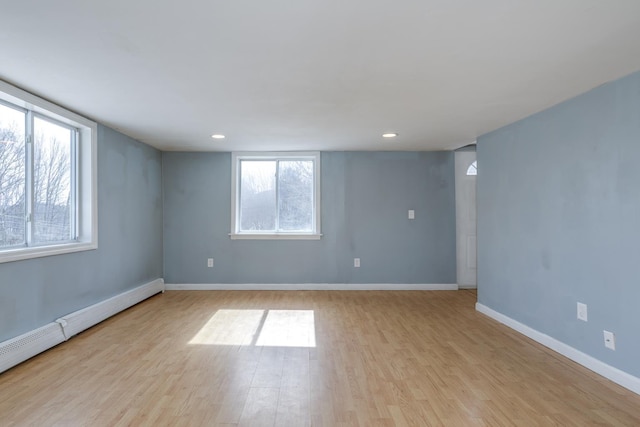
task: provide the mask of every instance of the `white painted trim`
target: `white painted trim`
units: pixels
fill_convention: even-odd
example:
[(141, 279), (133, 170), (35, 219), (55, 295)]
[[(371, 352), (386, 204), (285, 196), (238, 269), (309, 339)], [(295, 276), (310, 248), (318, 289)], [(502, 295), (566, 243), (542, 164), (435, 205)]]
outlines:
[[(322, 236), (321, 229), (321, 151), (291, 152), (273, 151), (257, 152), (231, 152), (231, 168), (232, 172), (231, 189), (232, 198), (231, 207), (231, 231), (228, 236), (233, 240), (320, 240)], [(238, 232), (239, 226), (239, 217), (240, 213), (238, 209), (240, 193), (238, 186), (239, 176), (240, 171), (238, 167), (239, 161), (252, 159), (267, 160), (298, 159), (313, 160), (314, 166), (314, 207), (313, 232), (309, 233), (284, 232), (278, 233), (262, 233)]]
[(322, 283), (288, 284), (230, 284), (212, 283), (210, 284), (165, 284), (165, 290), (392, 290), (396, 291), (413, 290), (423, 290), (427, 291), (446, 290), (458, 290), (457, 284), (384, 284), (380, 283), (366, 284)]
[(9, 262), (96, 249), (98, 244), (97, 144), (97, 123), (44, 99), (23, 90), (4, 81), (0, 80), (0, 99), (22, 108), (30, 110), (45, 117), (78, 129), (80, 136), (80, 142), (77, 155), (78, 181), (76, 221), (78, 222), (78, 231), (77, 241), (66, 243), (26, 247), (7, 248), (0, 250), (0, 263)]
[(480, 303), (476, 303), (476, 310), (486, 315), (520, 333), (583, 366), (633, 392), (640, 395), (640, 378), (634, 376), (626, 372), (622, 371), (588, 355), (568, 345), (504, 315)]
[(88, 307), (62, 317), (53, 322), (8, 340), (0, 342), (0, 373), (18, 364), (67, 340), (78, 333), (113, 315), (118, 313), (160, 292), (164, 292), (164, 279), (157, 279), (150, 282)]
[(263, 233), (259, 234), (247, 233), (235, 233), (229, 234), (231, 240), (320, 240), (322, 236), (321, 234), (304, 234), (282, 233)]
[(74, 242), (72, 243), (67, 243), (43, 246), (27, 247), (22, 247), (14, 249), (9, 249), (3, 250), (0, 254), (0, 263), (10, 262), (34, 258), (71, 253), (96, 249), (98, 245), (91, 243), (80, 243)]
[(26, 109), (32, 109), (37, 112), (53, 118), (59, 121), (75, 127), (79, 126), (90, 127), (96, 126), (95, 122), (67, 109), (15, 86), (5, 81), (0, 80), (0, 91), (5, 94), (0, 98)]
[(36, 355), (65, 341), (66, 339), (59, 324), (54, 322), (28, 332), (16, 337), (0, 343), (0, 373), (1, 373), (27, 360)]
[(158, 293), (163, 292), (165, 288), (163, 279), (158, 279), (122, 293), (85, 308), (66, 315), (55, 321), (60, 324), (67, 339), (101, 322)]

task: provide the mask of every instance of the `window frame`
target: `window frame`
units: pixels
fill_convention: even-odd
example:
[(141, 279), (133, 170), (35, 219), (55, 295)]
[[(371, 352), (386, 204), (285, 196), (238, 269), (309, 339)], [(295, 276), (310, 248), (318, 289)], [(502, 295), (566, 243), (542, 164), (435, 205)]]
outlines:
[[(78, 159), (77, 159), (79, 136), (79, 129), (66, 123), (61, 122), (48, 116), (28, 110), (27, 118), (31, 123), (26, 126), (27, 130), (31, 125), (31, 136), (27, 144), (28, 150), (26, 165), (27, 169), (27, 194), (31, 193), (30, 197), (27, 197), (27, 211), (30, 212), (26, 226), (29, 230), (27, 232), (27, 247), (40, 247), (71, 243), (75, 243), (79, 236), (78, 227), (78, 211), (76, 201), (78, 199), (77, 172)], [(35, 213), (35, 194), (33, 194), (33, 182), (35, 179), (35, 158), (36, 144), (34, 136), (35, 132), (35, 119), (41, 120), (66, 129), (70, 131), (70, 169), (69, 167), (70, 180), (69, 184), (71, 201), (70, 216), (70, 238), (62, 241), (35, 243), (35, 234), (36, 220), (34, 219)]]
[[(75, 203), (70, 207), (73, 211), (75, 234), (76, 238), (70, 241), (49, 243), (45, 242), (28, 246), (32, 242), (27, 242), (23, 245), (0, 248), (0, 263), (36, 258), (97, 249), (98, 245), (97, 186), (97, 123), (94, 122), (66, 109), (0, 80), (0, 101), (10, 107), (25, 111), (30, 115), (75, 130), (75, 139), (72, 143), (75, 154), (75, 161), (71, 161), (71, 184), (75, 190)], [(25, 158), (25, 168), (29, 170), (32, 160)], [(26, 227), (31, 227), (33, 223), (27, 223)], [(25, 140), (30, 136), (25, 135)]]
[[(232, 152), (231, 207), (231, 231), (229, 235), (232, 240), (319, 240), (321, 236), (321, 156), (319, 151), (310, 151), (308, 152)], [(289, 232), (283, 231), (278, 232), (240, 231), (240, 174), (241, 170), (240, 165), (241, 160), (281, 161), (292, 160), (309, 160), (313, 161), (314, 182), (313, 187), (313, 231), (307, 232), (293, 231)]]

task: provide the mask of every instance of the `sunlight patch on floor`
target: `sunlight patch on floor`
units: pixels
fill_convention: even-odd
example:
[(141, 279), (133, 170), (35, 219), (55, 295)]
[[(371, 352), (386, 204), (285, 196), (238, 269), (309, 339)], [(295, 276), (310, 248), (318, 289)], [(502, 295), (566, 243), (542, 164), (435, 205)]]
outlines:
[(216, 312), (188, 343), (195, 345), (227, 345), (285, 347), (316, 347), (314, 310), (259, 310), (223, 309)]
[(316, 347), (314, 313), (312, 310), (269, 310), (256, 345), (261, 346), (296, 347)]
[(218, 310), (193, 338), (188, 344), (215, 345), (251, 345), (261, 323), (264, 315), (264, 310)]

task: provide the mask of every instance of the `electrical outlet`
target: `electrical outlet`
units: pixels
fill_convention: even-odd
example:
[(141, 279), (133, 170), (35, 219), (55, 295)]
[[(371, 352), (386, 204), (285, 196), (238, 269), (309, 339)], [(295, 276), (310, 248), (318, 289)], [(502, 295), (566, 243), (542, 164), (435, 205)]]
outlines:
[(605, 347), (615, 351), (615, 334), (612, 332), (604, 330), (604, 343)]
[(577, 305), (577, 319), (587, 322), (588, 318), (587, 305), (583, 303), (578, 302)]
[(415, 211), (413, 210), (408, 210), (408, 219), (415, 219)]
[(355, 268), (359, 268), (360, 266), (360, 258), (354, 258), (354, 266)]
[(207, 263), (207, 267), (211, 268), (214, 267), (214, 259), (212, 258), (208, 258)]

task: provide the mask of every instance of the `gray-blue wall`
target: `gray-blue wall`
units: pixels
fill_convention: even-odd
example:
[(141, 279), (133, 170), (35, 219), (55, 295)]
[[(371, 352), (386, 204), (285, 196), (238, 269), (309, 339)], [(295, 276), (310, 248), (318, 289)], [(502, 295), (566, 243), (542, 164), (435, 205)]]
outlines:
[[(640, 72), (605, 85), (576, 98), (479, 138), (477, 149), (478, 166), (478, 272), (479, 302), (493, 309), (630, 374), (640, 376), (640, 277), (638, 268), (640, 255)], [(616, 352), (604, 348), (603, 342), (603, 328), (616, 334)], [(576, 319), (576, 305), (578, 301), (588, 304), (588, 324)]]
[[(416, 153), (412, 152), (324, 152), (321, 157), (322, 181), (322, 239), (303, 241), (230, 240), (231, 158), (230, 153), (190, 153), (164, 152), (163, 157), (164, 226), (164, 275), (166, 283), (377, 283), (456, 283), (455, 252), (455, 201), (453, 152)], [(408, 209), (416, 210), (416, 220), (407, 220)], [(207, 268), (206, 260), (209, 256), (215, 259), (215, 268)], [(361, 257), (361, 268), (353, 268), (354, 257)]]
[(0, 342), (41, 326), (61, 316), (85, 307), (162, 276), (162, 211), (161, 188), (161, 152), (105, 127), (98, 126), (98, 250), (4, 263), (0, 264)]

